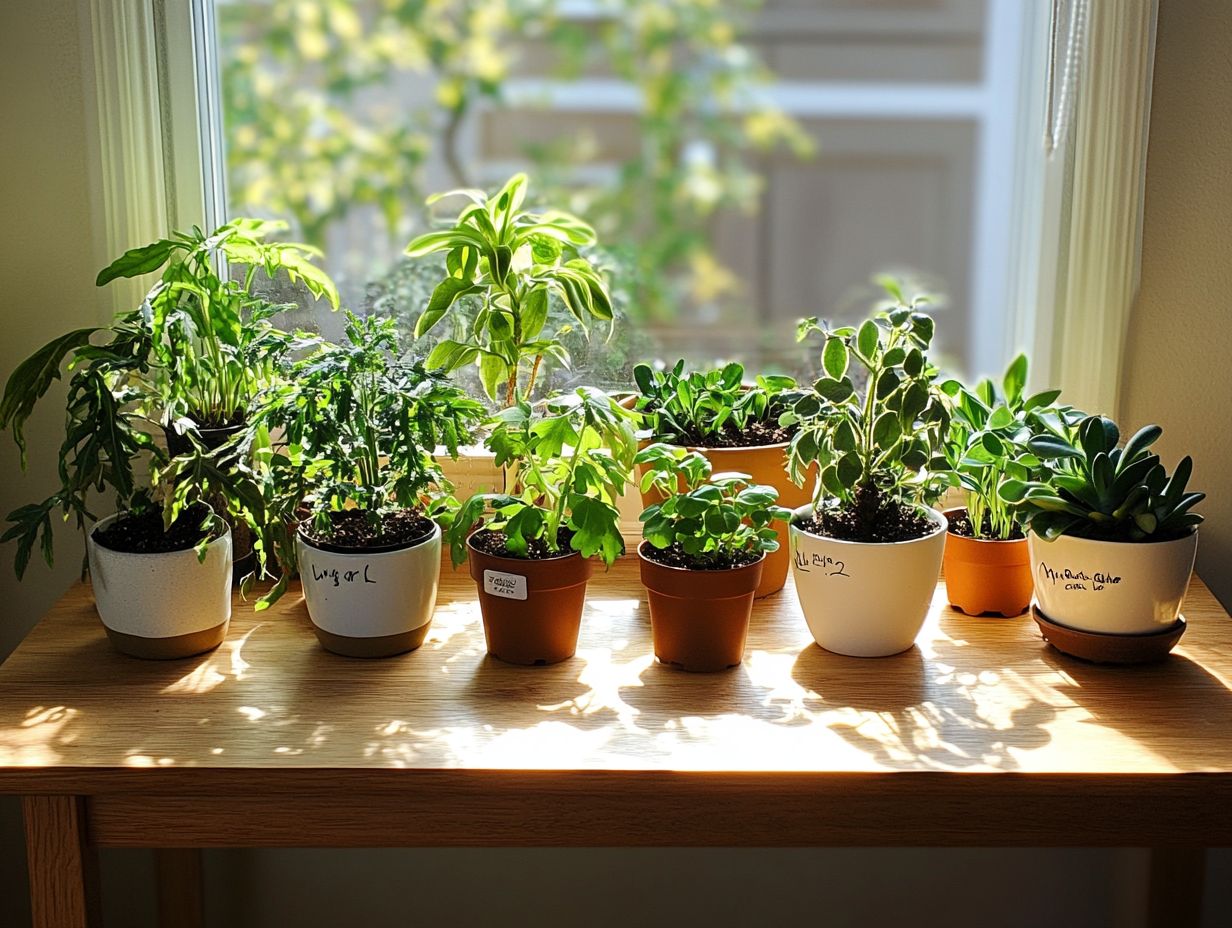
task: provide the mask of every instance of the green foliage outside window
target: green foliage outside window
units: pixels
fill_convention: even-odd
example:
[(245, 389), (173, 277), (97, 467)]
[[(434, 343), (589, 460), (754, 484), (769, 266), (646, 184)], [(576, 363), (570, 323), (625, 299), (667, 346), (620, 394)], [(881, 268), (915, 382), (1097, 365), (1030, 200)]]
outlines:
[[(548, 65), (550, 77), (568, 80), (596, 70), (633, 85), (643, 105), (635, 117), (638, 145), (603, 183), (583, 181), (575, 167), (589, 156), (586, 132), (533, 140), (524, 153), (543, 180), (542, 198), (585, 215), (627, 270), (628, 310), (637, 319), (671, 319), (684, 300), (717, 300), (730, 291), (736, 278), (714, 256), (709, 226), (723, 210), (755, 210), (763, 182), (753, 159), (781, 147), (805, 157), (813, 146), (803, 129), (764, 96), (770, 75), (737, 32), (761, 6), (760, 0), (596, 0), (594, 18), (565, 18), (557, 0), (271, 0), (218, 4), (229, 184), (232, 206), (292, 219), (304, 240), (323, 246), (328, 229), (360, 209), (379, 209), (394, 242), (424, 227), (406, 228), (407, 217), (417, 217), (427, 191), (423, 168), (436, 156), (459, 186), (475, 184), (459, 151), (459, 130), (482, 102), (505, 107), (507, 85), (519, 61)], [(370, 278), (386, 269), (366, 268)]]

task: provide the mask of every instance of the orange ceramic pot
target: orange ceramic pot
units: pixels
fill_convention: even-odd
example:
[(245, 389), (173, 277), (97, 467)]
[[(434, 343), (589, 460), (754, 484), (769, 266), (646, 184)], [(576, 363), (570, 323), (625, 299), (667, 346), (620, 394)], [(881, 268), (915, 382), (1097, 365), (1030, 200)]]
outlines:
[[(943, 567), (949, 602), (955, 608), (969, 615), (996, 614), (1007, 617), (1020, 615), (1029, 608), (1034, 587), (1026, 538), (1011, 540), (984, 540), (957, 535), (951, 531), (946, 536)], [(965, 513), (965, 508), (947, 510), (945, 514), (952, 523), (954, 517)]]
[(497, 658), (514, 664), (537, 665), (556, 663), (573, 656), (576, 650), (587, 583), (593, 571), (593, 563), (575, 552), (555, 558), (535, 560), (494, 556), (478, 550), (468, 541), (469, 570), (478, 587), (479, 602), (489, 654)]
[[(756, 484), (773, 486), (779, 493), (779, 505), (793, 510), (810, 502), (812, 495), (812, 486), (816, 475), (815, 468), (810, 471), (803, 488), (795, 485), (787, 474), (787, 442), (772, 445), (735, 448), (688, 448), (702, 454), (710, 461), (714, 473), (735, 472), (748, 474)], [(779, 550), (766, 555), (764, 569), (755, 596), (760, 598), (779, 591), (784, 587), (790, 564), (789, 535), (786, 521), (772, 523), (779, 540)], [(652, 490), (641, 494), (644, 507), (661, 501), (661, 495)], [(639, 467), (639, 479), (645, 469)]]
[(645, 556), (648, 543), (644, 541), (638, 548), (642, 582), (647, 590), (655, 656), (662, 662), (689, 671), (705, 672), (723, 670), (737, 665), (742, 661), (755, 591), (761, 580), (766, 556), (747, 566), (726, 570), (692, 570), (661, 564)]

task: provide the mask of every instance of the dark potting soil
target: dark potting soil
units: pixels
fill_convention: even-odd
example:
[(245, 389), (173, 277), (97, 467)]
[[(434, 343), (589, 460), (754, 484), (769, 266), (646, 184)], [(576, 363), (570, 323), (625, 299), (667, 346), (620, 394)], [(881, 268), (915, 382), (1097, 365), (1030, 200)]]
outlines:
[(817, 535), (842, 540), (869, 543), (889, 543), (907, 541), (926, 536), (936, 530), (937, 526), (913, 508), (886, 496), (875, 486), (857, 487), (851, 503), (815, 512), (812, 517), (795, 523), (801, 530)]
[[(981, 532), (978, 536), (973, 532), (969, 515), (965, 509), (949, 519), (949, 532), (964, 537), (970, 537), (988, 540), (994, 538), (990, 519), (985, 514)], [(1018, 540), (1026, 537), (1018, 525), (1014, 527), (1009, 539), (995, 539), (998, 540)]]
[(509, 551), (507, 545), (507, 536), (502, 532), (485, 529), (476, 532), (470, 536), (470, 544), (480, 551), (491, 556), (532, 560), (541, 560), (564, 556), (572, 553), (570, 542), (574, 533), (566, 527), (561, 527), (558, 532), (557, 542), (559, 550), (553, 552), (542, 539), (534, 539), (529, 542), (528, 551), (524, 554), (515, 554)]
[(436, 524), (419, 511), (409, 510), (383, 514), (374, 519), (368, 511), (357, 508), (328, 512), (330, 530), (323, 535), (317, 533), (310, 518), (301, 524), (301, 529), (309, 540), (316, 544), (336, 548), (365, 550), (408, 546), (431, 535)]
[(689, 429), (683, 434), (663, 438), (671, 443), (703, 448), (729, 448), (756, 447), (784, 443), (791, 439), (795, 431), (795, 427), (785, 428), (772, 421), (768, 420), (749, 423), (741, 430), (727, 424), (719, 434), (702, 435), (699, 430)]
[(686, 553), (678, 542), (666, 548), (660, 549), (648, 544), (640, 548), (645, 557), (657, 563), (667, 566), (701, 571), (734, 569), (754, 563), (761, 556), (759, 552), (745, 551), (735, 553), (727, 552), (715, 552), (699, 556)]
[(105, 548), (126, 553), (165, 553), (191, 549), (208, 536), (202, 525), (209, 514), (208, 506), (196, 504), (185, 509), (165, 532), (162, 510), (154, 508), (121, 516), (105, 528), (93, 530), (92, 536), (95, 542)]

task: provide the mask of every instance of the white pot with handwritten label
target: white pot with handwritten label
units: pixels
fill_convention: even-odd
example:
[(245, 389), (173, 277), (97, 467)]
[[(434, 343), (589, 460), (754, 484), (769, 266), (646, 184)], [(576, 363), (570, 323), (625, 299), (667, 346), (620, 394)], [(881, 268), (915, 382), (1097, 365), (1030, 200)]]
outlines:
[(441, 529), (434, 525), (431, 534), (408, 545), (370, 550), (324, 546), (305, 537), (302, 529), (296, 538), (301, 578), (308, 611), (322, 646), (335, 653), (355, 657), (386, 657), (418, 648), (427, 636), (436, 602), (441, 563)]
[(1029, 532), (1028, 545), (1039, 609), (1053, 622), (1078, 630), (1104, 634), (1131, 635), (1158, 633), (1176, 624), (1191, 575), (1197, 549), (1197, 531), (1177, 539), (1159, 542), (1118, 542), (1063, 536), (1051, 541)]
[(796, 523), (813, 515), (812, 505), (797, 509), (790, 525), (792, 568), (796, 590), (808, 626), (816, 642), (827, 650), (854, 657), (881, 657), (900, 653), (912, 646), (927, 616), (940, 573), (948, 524), (944, 515), (932, 509), (922, 510), (936, 530), (920, 538), (894, 543), (864, 543), (823, 537), (801, 530)]

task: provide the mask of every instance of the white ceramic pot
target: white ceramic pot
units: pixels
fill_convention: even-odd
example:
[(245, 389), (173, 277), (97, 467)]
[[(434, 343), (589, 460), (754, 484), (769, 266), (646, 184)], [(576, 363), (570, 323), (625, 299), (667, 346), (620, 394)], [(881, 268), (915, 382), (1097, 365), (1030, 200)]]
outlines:
[(333, 652), (355, 657), (384, 657), (418, 648), (426, 637), (436, 602), (441, 562), (441, 529), (436, 525), (430, 536), (407, 547), (370, 552), (326, 550), (306, 540), (302, 532), (296, 537), (302, 585), (310, 617), (323, 647)]
[(810, 631), (820, 647), (841, 654), (859, 657), (889, 656), (911, 648), (927, 616), (940, 573), (948, 524), (944, 515), (933, 509), (924, 510), (936, 527), (930, 535), (904, 542), (873, 544), (819, 537), (800, 530), (794, 520), (810, 516), (813, 507), (808, 505), (796, 510), (790, 529), (792, 568), (796, 591)]
[(1193, 568), (1197, 545), (1197, 531), (1176, 540), (1157, 542), (1116, 542), (1061, 536), (1051, 542), (1029, 532), (1028, 544), (1038, 606), (1049, 620), (1078, 630), (1107, 634), (1146, 634), (1170, 628), (1177, 620)]
[[(94, 596), (98, 614), (115, 648), (125, 653), (143, 658), (166, 659), (186, 657), (216, 648), (224, 640), (231, 613), (232, 591), (232, 539), (230, 529), (208, 544), (204, 561), (199, 560), (195, 548), (167, 553), (132, 553), (113, 550), (97, 543), (91, 530), (87, 535), (87, 553)], [(96, 529), (105, 528), (120, 517), (117, 513), (98, 522)]]

